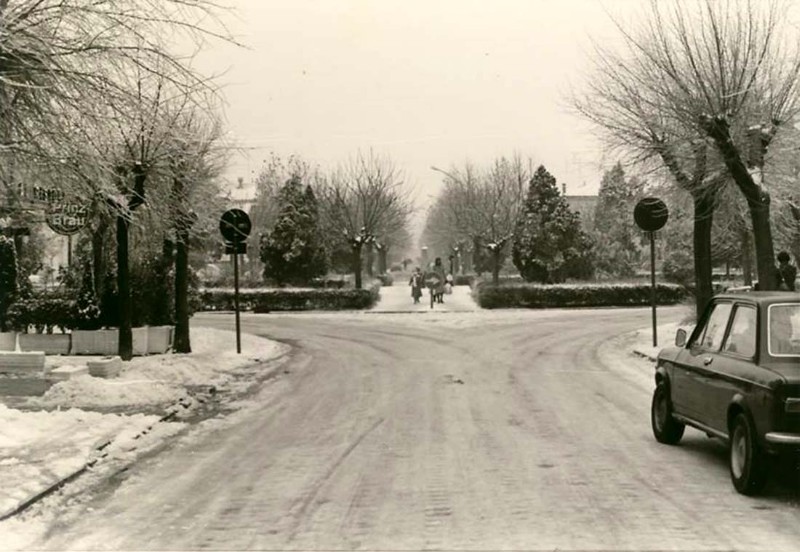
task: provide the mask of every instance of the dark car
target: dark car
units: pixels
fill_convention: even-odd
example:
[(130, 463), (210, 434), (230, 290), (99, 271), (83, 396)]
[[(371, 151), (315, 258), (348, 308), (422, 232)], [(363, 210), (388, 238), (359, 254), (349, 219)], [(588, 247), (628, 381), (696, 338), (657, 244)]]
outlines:
[(675, 444), (679, 442), (687, 425), (724, 440), (729, 444), (730, 471), (733, 484), (741, 494), (754, 494), (761, 490), (766, 482), (770, 457), (782, 453), (800, 449), (800, 294), (789, 292), (751, 292), (718, 295), (711, 301), (688, 340), (686, 331), (678, 330), (674, 347), (666, 347), (659, 353), (656, 368), (656, 386), (651, 407), (651, 421), (655, 437), (660, 443)]

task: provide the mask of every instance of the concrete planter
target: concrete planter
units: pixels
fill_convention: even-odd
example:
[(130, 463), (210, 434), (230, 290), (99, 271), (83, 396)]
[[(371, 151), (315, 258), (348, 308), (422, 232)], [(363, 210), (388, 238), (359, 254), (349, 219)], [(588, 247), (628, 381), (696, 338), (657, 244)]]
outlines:
[(118, 376), (122, 369), (122, 359), (118, 356), (111, 357), (107, 357), (97, 360), (93, 360), (87, 361), (88, 372), (92, 377), (112, 378)]
[(0, 332), (0, 350), (8, 351), (12, 351), (16, 350), (16, 346), (17, 332)]
[(71, 338), (70, 334), (31, 334), (21, 333), (19, 336), (19, 345), (21, 351), (41, 351), (48, 355), (65, 355), (69, 354), (71, 346)]
[(111, 329), (109, 330), (73, 330), (72, 334), (71, 354), (76, 355), (110, 355), (117, 354), (118, 350), (118, 329)]
[(22, 352), (2, 351), (0, 354), (0, 373), (20, 374), (29, 375), (43, 375), (45, 367), (45, 354), (39, 351), (35, 352)]
[(171, 348), (172, 344), (174, 328), (171, 326), (150, 326), (146, 328), (148, 332), (147, 341), (147, 354), (161, 354), (165, 353)]
[[(106, 330), (73, 330), (72, 335), (72, 342), (71, 353), (75, 355), (114, 355), (118, 354), (119, 339), (119, 329), (108, 329)], [(133, 348), (133, 356), (141, 356), (147, 354), (147, 349), (148, 335), (147, 328), (132, 328)]]

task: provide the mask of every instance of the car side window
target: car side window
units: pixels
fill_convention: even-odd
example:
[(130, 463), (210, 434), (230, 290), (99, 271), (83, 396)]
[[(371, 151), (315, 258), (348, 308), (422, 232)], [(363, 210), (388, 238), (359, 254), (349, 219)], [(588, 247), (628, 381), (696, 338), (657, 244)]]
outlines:
[(720, 348), (732, 307), (731, 303), (717, 303), (714, 307), (708, 318), (700, 338), (697, 343), (701, 348), (714, 351), (718, 351)]
[(757, 312), (754, 307), (742, 305), (738, 305), (734, 311), (729, 334), (722, 349), (729, 352), (748, 357), (754, 357), (756, 352), (757, 318)]

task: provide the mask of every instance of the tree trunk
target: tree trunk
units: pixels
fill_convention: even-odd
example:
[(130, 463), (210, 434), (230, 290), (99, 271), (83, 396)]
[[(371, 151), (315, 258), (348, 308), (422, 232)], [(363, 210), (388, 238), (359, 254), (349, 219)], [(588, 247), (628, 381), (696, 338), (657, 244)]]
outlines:
[(185, 228), (177, 232), (177, 238), (175, 262), (175, 332), (173, 344), (174, 351), (178, 353), (191, 353), (188, 295), (189, 281), (188, 250), (189, 233)]
[(156, 305), (152, 305), (152, 319), (147, 321), (148, 324), (155, 325), (169, 325), (173, 323), (172, 309), (173, 305), (166, 300), (169, 296), (169, 280), (170, 272), (174, 263), (174, 242), (168, 238), (164, 238), (162, 242), (162, 254), (160, 262), (156, 268), (158, 277), (159, 294), (163, 294), (164, 300), (158, 301)]
[(128, 244), (129, 224), (124, 216), (117, 215), (117, 277), (119, 320), (119, 332), (118, 353), (123, 361), (130, 361), (132, 357), (132, 310), (129, 280), (129, 265)]
[[(747, 201), (751, 218), (756, 257), (756, 269), (758, 276), (760, 290), (777, 290), (774, 248), (770, 220), (770, 194), (748, 169), (730, 134), (728, 121), (723, 116), (700, 120), (701, 124), (706, 132), (714, 141), (734, 182)], [(762, 175), (760, 165), (752, 166), (758, 175)], [(761, 143), (762, 153), (766, 151), (766, 143)]]
[(378, 252), (378, 270), (379, 274), (385, 274), (387, 271), (387, 267), (388, 247), (384, 245)]
[(774, 245), (771, 230), (769, 196), (764, 191), (765, 199), (762, 204), (749, 203), (753, 231), (753, 235), (756, 257), (756, 266), (759, 290), (776, 290), (778, 286), (776, 277)]
[(362, 276), (361, 249), (361, 245), (354, 247), (353, 254), (353, 269), (355, 277), (355, 289), (362, 289)]
[(698, 320), (713, 295), (712, 276), (712, 258), (711, 243), (714, 203), (714, 198), (707, 194), (693, 195), (694, 209), (694, 220), (693, 239), (694, 259), (696, 316)]
[(495, 285), (499, 285), (499, 278), (500, 264), (501, 250), (499, 247), (492, 250), (493, 262), (493, 273), (492, 271), (493, 283)]
[(92, 234), (92, 272), (95, 298), (99, 301), (103, 296), (105, 289), (105, 275), (106, 267), (104, 251), (105, 240), (105, 236), (108, 225), (107, 221), (104, 216), (98, 224), (97, 228), (95, 228)]
[(752, 271), (753, 273), (752, 264), (752, 257), (751, 253), (752, 249), (751, 235), (746, 228), (741, 231), (741, 262), (744, 281), (745, 286), (753, 286)]
[(374, 258), (374, 254), (373, 245), (369, 242), (366, 246), (366, 257), (365, 261), (366, 268), (366, 272), (369, 277), (373, 277), (374, 273), (373, 268)]
[(790, 211), (795, 224), (792, 234), (793, 236), (790, 247), (796, 263), (800, 262), (800, 206), (790, 202)]

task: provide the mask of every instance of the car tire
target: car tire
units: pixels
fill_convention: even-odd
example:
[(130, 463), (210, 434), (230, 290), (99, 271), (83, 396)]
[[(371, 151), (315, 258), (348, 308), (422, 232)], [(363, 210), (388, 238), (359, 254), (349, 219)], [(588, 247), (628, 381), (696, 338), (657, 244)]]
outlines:
[(738, 492), (745, 495), (755, 495), (763, 489), (767, 480), (767, 456), (761, 451), (756, 439), (756, 430), (750, 418), (745, 413), (740, 413), (735, 418), (731, 426), (729, 456), (729, 464), (732, 483)]
[(681, 439), (685, 430), (685, 425), (674, 419), (672, 415), (672, 406), (669, 394), (669, 388), (665, 383), (659, 383), (654, 391), (651, 409), (651, 423), (653, 432), (657, 441), (661, 443), (673, 445), (678, 443)]

